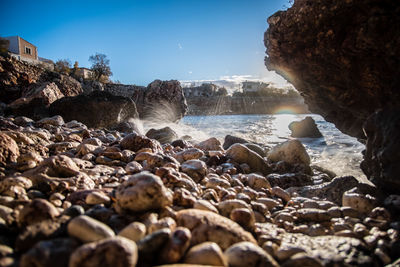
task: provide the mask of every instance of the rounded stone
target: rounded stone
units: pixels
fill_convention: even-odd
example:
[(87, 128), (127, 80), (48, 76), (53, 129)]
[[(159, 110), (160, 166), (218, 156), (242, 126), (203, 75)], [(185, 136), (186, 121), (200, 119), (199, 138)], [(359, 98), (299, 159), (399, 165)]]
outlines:
[(118, 235), (129, 239), (136, 242), (143, 238), (146, 234), (146, 227), (143, 223), (139, 222), (133, 222), (128, 225), (119, 232)]
[(214, 242), (205, 242), (194, 246), (187, 252), (183, 262), (189, 264), (207, 265), (216, 266), (228, 266), (223, 252), (219, 246)]
[(105, 204), (110, 202), (110, 198), (108, 196), (101, 192), (93, 191), (95, 192), (92, 192), (87, 195), (85, 200), (86, 204), (90, 205)]
[(274, 162), (284, 161), (290, 164), (302, 164), (309, 165), (311, 161), (309, 156), (305, 148), (300, 141), (296, 140), (292, 140), (279, 144), (271, 149), (271, 150), (268, 154), (268, 159)]
[(126, 176), (127, 180), (117, 188), (116, 195), (116, 200), (117, 206), (120, 210), (129, 210), (135, 212), (142, 212), (155, 209), (159, 209), (172, 204), (172, 195), (164, 185), (162, 181), (159, 177), (148, 172), (142, 172), (131, 176)]
[(27, 205), (22, 209), (19, 215), (19, 223), (22, 225), (28, 225), (49, 219), (54, 220), (58, 215), (59, 217), (60, 213), (56, 207), (45, 199), (34, 199)]
[(135, 267), (138, 259), (138, 250), (135, 242), (122, 237), (114, 237), (83, 245), (74, 251), (70, 258), (69, 267), (95, 267), (99, 266), (110, 267)]
[(245, 145), (241, 144), (234, 144), (226, 151), (226, 155), (231, 158), (235, 161), (240, 164), (245, 163), (249, 165), (252, 171), (256, 172), (260, 172), (265, 175), (271, 173), (271, 169), (263, 158), (255, 152), (246, 147)]
[(96, 241), (107, 238), (112, 237), (115, 235), (112, 229), (108, 226), (103, 223), (88, 216), (84, 215), (79, 215), (81, 216), (76, 217), (69, 222), (67, 228), (69, 235), (78, 239), (85, 243), (90, 242)]
[(274, 267), (279, 267), (278, 263), (274, 260), (272, 256), (271, 256), (261, 248), (253, 243), (247, 242), (241, 242), (236, 244), (235, 244), (228, 248), (224, 253), (230, 267), (248, 266), (269, 267), (273, 266)]
[(206, 176), (207, 172), (207, 165), (203, 161), (195, 159), (191, 160), (189, 160), (184, 162), (181, 166), (182, 172), (183, 172), (190, 176), (195, 182), (199, 182)]

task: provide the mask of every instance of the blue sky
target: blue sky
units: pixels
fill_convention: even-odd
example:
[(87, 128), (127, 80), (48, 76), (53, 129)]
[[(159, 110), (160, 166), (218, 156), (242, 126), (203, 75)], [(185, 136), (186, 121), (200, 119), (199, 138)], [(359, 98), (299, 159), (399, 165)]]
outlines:
[(285, 82), (267, 71), (264, 65), (265, 48), (263, 44), (263, 35), (268, 26), (266, 21), (267, 17), (289, 4), (287, 0), (170, 0), (92, 1), (76, 0), (62, 1), (8, 1), (0, 0), (2, 4), (0, 11), (0, 36), (18, 35), (37, 46), (39, 56), (54, 60), (68, 58), (73, 62), (78, 61), (80, 66), (90, 67), (88, 60), (89, 56), (98, 52), (106, 54), (110, 60), (111, 68), (114, 74), (110, 79), (129, 84), (146, 85), (155, 79), (177, 79), (183, 81), (193, 80), (250, 79), (260, 78), (281, 83)]

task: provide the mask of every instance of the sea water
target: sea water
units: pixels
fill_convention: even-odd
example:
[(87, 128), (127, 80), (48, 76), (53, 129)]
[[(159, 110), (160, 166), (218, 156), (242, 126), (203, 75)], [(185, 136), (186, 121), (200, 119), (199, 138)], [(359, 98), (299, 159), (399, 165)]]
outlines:
[[(338, 176), (349, 175), (355, 176), (361, 180), (366, 180), (366, 179), (359, 166), (362, 159), (362, 152), (364, 145), (357, 141), (357, 139), (344, 134), (337, 129), (333, 124), (325, 121), (321, 116), (313, 114), (279, 114), (275, 115), (228, 115), (206, 116), (185, 116), (178, 124), (166, 123), (162, 126), (168, 126), (174, 129), (179, 136), (190, 135), (195, 141), (202, 141), (212, 137), (217, 137), (222, 144), (226, 135), (233, 135), (271, 147), (279, 143), (292, 139), (288, 125), (294, 121), (299, 121), (303, 119), (307, 116), (311, 116), (315, 121), (319, 129), (323, 136), (322, 138), (297, 138), (302, 142), (310, 156), (312, 163), (335, 172)], [(148, 122), (144, 122), (144, 131), (153, 128), (161, 128), (160, 122), (154, 123)]]

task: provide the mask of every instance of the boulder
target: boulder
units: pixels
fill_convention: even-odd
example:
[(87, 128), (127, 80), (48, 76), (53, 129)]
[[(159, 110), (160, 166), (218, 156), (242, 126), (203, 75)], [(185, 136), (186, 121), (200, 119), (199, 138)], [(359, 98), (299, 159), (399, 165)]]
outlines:
[(239, 164), (244, 163), (248, 164), (250, 166), (251, 170), (255, 172), (259, 172), (265, 175), (271, 173), (271, 169), (263, 158), (255, 152), (251, 150), (245, 146), (241, 144), (234, 144), (226, 151), (226, 155), (231, 158)]
[(74, 251), (70, 258), (69, 267), (93, 267), (97, 266), (114, 267), (135, 267), (138, 259), (138, 249), (134, 241), (121, 237), (114, 237), (86, 244), (80, 247)]
[(256, 242), (252, 235), (236, 223), (227, 218), (212, 212), (195, 209), (187, 209), (177, 212), (177, 224), (191, 230), (192, 235), (191, 244), (194, 245), (209, 241), (216, 243), (224, 250), (235, 243), (243, 241), (248, 241), (256, 244)]
[(170, 121), (175, 122), (183, 117), (187, 110), (187, 106), (183, 91), (179, 81), (173, 80), (167, 81), (155, 80), (146, 87), (148, 88), (140, 88), (133, 93), (132, 97), (135, 101), (141, 119), (142, 118), (150, 118), (151, 120)]
[(291, 131), (291, 135), (292, 137), (301, 138), (318, 138), (322, 137), (322, 135), (317, 126), (313, 118), (308, 116), (306, 118), (298, 122), (294, 122), (290, 123), (288, 127)]
[(88, 95), (81, 95), (73, 97), (65, 97), (54, 102), (50, 106), (49, 111), (51, 115), (61, 115), (64, 119), (66, 121), (76, 120), (83, 123), (89, 127), (94, 127), (98, 128), (103, 127), (107, 128), (131, 118), (137, 118), (138, 116), (135, 103), (131, 99), (119, 96), (115, 96), (107, 92), (95, 91)]
[(280, 11), (268, 18), (269, 27), (264, 37), (265, 44), (268, 56), (265, 60), (266, 65), (269, 70), (275, 70), (289, 81), (302, 95), (311, 112), (320, 114), (328, 121), (332, 122), (343, 132), (359, 138), (363, 138), (362, 125), (369, 115), (378, 109), (388, 106), (398, 106), (400, 102), (400, 78), (400, 62), (392, 59), (400, 57), (400, 32), (398, 28), (400, 21), (400, 11), (397, 4), (391, 0), (377, 1), (373, 0), (359, 1), (327, 1), (321, 0), (311, 1), (295, 0), (293, 6), (285, 11)]
[(288, 163), (293, 165), (298, 164), (310, 165), (311, 160), (305, 148), (300, 141), (296, 140), (291, 140), (283, 143), (279, 144), (272, 148), (268, 155), (268, 159), (274, 162), (284, 161)]
[(141, 212), (156, 209), (160, 209), (172, 204), (172, 195), (164, 185), (162, 181), (159, 177), (148, 172), (142, 172), (137, 174), (125, 177), (126, 181), (117, 188), (116, 195), (116, 202), (117, 206), (120, 211), (127, 210), (135, 212)]
[(398, 193), (400, 189), (400, 166), (399, 162), (400, 158), (400, 108), (395, 109), (385, 109), (377, 112), (370, 116), (364, 125), (364, 131), (367, 137), (366, 148), (364, 155), (364, 158), (361, 164), (361, 168), (371, 182), (373, 182), (376, 186), (387, 194), (394, 193)]
[(147, 137), (152, 139), (156, 139), (158, 141), (162, 144), (170, 143), (176, 139), (178, 138), (178, 136), (176, 132), (169, 127), (163, 127), (165, 128), (157, 129), (150, 129), (146, 134)]
[(249, 141), (242, 138), (230, 135), (226, 135), (224, 141), (223, 147), (225, 150), (229, 148), (232, 145), (238, 143), (242, 144), (247, 143), (249, 143)]

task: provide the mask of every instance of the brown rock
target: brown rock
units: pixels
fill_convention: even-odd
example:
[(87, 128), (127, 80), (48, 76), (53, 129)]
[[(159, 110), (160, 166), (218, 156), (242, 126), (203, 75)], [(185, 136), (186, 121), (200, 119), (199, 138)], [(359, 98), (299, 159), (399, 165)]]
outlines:
[(19, 149), (15, 141), (10, 137), (6, 134), (0, 132), (0, 166), (6, 166), (8, 162), (9, 163), (12, 162), (16, 162), (19, 155)]

